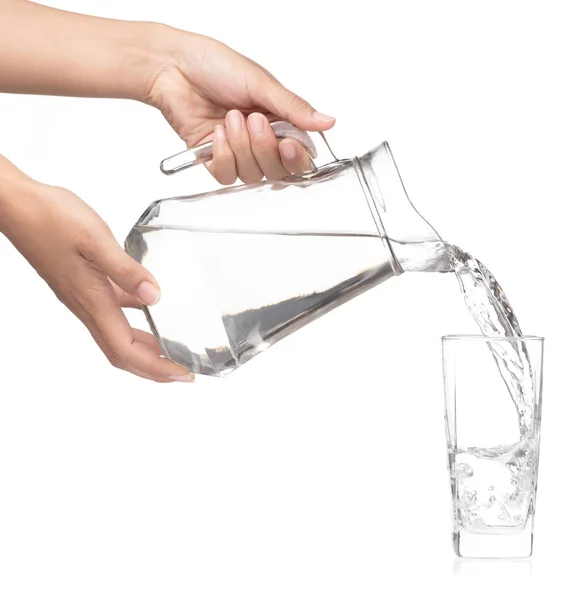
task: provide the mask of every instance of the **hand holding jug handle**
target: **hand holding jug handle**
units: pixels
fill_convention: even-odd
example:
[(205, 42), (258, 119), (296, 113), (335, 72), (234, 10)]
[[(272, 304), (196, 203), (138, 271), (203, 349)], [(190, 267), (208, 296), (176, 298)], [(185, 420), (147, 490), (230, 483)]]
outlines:
[[(172, 175), (188, 168), (194, 166), (208, 162), (213, 158), (212, 145), (211, 141), (176, 154), (161, 161), (160, 166), (161, 171), (166, 175)], [(309, 154), (314, 170), (316, 167), (314, 160), (317, 156), (317, 150), (314, 142), (308, 133), (285, 121), (275, 121), (270, 124), (274, 131), (275, 135), (278, 139), (290, 138), (295, 140), (302, 144)], [(323, 133), (319, 132), (322, 141), (322, 145), (325, 145), (325, 155), (329, 154), (334, 162), (337, 160), (330, 147)], [(331, 161), (326, 159), (326, 163)]]

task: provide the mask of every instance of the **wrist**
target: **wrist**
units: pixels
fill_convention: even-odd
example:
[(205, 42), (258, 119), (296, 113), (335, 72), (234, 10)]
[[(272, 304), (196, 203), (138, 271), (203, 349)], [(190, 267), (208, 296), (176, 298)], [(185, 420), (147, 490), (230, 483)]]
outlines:
[(43, 184), (30, 178), (6, 159), (0, 156), (0, 233), (10, 238), (13, 231), (18, 224), (26, 220), (31, 213), (31, 208), (42, 195)]
[(125, 65), (124, 69), (129, 75), (129, 84), (127, 97), (150, 105), (152, 91), (161, 72), (179, 61), (186, 34), (192, 38), (199, 38), (198, 34), (191, 34), (160, 23), (141, 22), (131, 24), (132, 29), (124, 44)]
[(158, 23), (127, 22), (124, 27), (123, 33), (117, 41), (117, 51), (122, 58), (120, 66), (121, 72), (118, 77), (121, 87), (118, 95), (125, 98), (140, 101), (145, 97), (153, 79), (153, 73), (157, 72), (161, 58), (160, 54), (157, 49), (158, 41), (161, 34)]

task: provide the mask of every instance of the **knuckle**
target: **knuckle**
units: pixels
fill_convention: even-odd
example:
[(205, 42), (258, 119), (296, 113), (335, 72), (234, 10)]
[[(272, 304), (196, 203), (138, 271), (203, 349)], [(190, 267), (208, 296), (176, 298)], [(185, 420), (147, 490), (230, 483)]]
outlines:
[(124, 350), (114, 347), (110, 347), (107, 352), (106, 355), (111, 365), (116, 368), (123, 370), (127, 370), (130, 363), (129, 355)]
[(246, 133), (231, 137), (229, 141), (229, 145), (233, 152), (240, 152), (245, 151), (250, 149), (250, 144), (248, 136)]
[(126, 260), (122, 260), (115, 265), (113, 270), (112, 277), (115, 281), (124, 283), (129, 281), (132, 277), (134, 272), (134, 266), (131, 262)]
[(77, 237), (76, 241), (79, 252), (88, 260), (92, 260), (96, 253), (96, 241), (94, 236), (91, 231), (82, 227), (77, 233)]
[(163, 383), (169, 379), (161, 373), (160, 362), (160, 358), (154, 355), (148, 362), (146, 370), (152, 380), (159, 383)]
[(50, 198), (54, 199), (58, 199), (64, 196), (71, 196), (72, 192), (64, 187), (57, 185), (45, 184), (44, 189), (49, 195)]
[(222, 153), (214, 156), (213, 163), (213, 168), (218, 171), (224, 171), (235, 170), (235, 161), (234, 156), (230, 153)]
[(221, 158), (234, 160), (232, 152), (232, 148), (230, 144), (226, 143), (227, 144), (215, 144), (213, 147), (214, 160)]
[(288, 91), (287, 95), (287, 99), (290, 106), (294, 108), (305, 108), (308, 104), (304, 99), (300, 97), (296, 94), (294, 92)]
[(240, 179), (246, 184), (250, 184), (257, 183), (261, 182), (263, 178), (263, 174), (261, 173), (256, 173), (254, 174), (242, 174), (240, 175)]
[(99, 311), (101, 304), (101, 297), (98, 293), (88, 290), (83, 295), (83, 296), (79, 298), (79, 302), (85, 311), (88, 315), (93, 316)]
[(235, 168), (233, 164), (228, 165), (225, 167), (220, 163), (215, 161), (213, 166), (210, 170), (211, 173), (218, 182), (223, 185), (229, 185), (233, 184), (236, 180), (237, 176), (236, 175)]
[(226, 147), (214, 152), (213, 156), (214, 158), (214, 162), (217, 163), (217, 162), (228, 163), (233, 162), (234, 159), (231, 149)]
[(274, 136), (271, 138), (272, 133), (265, 137), (259, 138), (255, 140), (252, 144), (252, 148), (253, 152), (256, 156), (261, 156), (265, 157), (267, 155), (273, 154), (277, 155), (277, 148), (276, 139)]
[(267, 180), (276, 181), (280, 180), (290, 175), (290, 173), (286, 169), (283, 168), (279, 169), (272, 169), (264, 173), (267, 179)]
[(231, 185), (235, 183), (237, 178), (235, 174), (228, 174), (230, 175), (222, 174), (218, 174), (217, 173), (216, 178), (219, 183), (223, 185)]
[(63, 288), (65, 291), (78, 306), (93, 319), (99, 319), (106, 305), (111, 287), (109, 284), (105, 283), (102, 278), (86, 277), (77, 277), (71, 286), (65, 282)]

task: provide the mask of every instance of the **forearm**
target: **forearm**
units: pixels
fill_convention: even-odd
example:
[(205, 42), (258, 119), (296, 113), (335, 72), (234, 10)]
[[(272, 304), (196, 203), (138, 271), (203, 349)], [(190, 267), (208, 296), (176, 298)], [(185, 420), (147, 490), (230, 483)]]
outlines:
[(159, 67), (165, 59), (162, 42), (168, 28), (158, 24), (111, 20), (62, 11), (23, 0), (0, 0), (0, 92), (95, 97), (129, 98), (144, 101)]

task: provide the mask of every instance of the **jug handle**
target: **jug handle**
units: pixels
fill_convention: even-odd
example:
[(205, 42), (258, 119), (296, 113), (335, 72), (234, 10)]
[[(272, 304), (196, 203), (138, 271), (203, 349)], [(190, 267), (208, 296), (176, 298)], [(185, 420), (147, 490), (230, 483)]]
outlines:
[[(212, 142), (208, 142), (185, 150), (162, 160), (160, 164), (160, 170), (166, 175), (171, 175), (179, 172), (191, 167), (210, 161), (213, 157), (212, 146)], [(270, 124), (277, 138), (282, 139), (287, 138), (294, 139), (303, 145), (309, 155), (314, 171), (317, 167), (315, 161), (318, 154), (315, 143), (312, 138), (308, 133), (285, 121), (275, 121)], [(318, 141), (321, 145), (325, 145), (325, 153), (320, 152), (320, 156), (329, 154), (334, 162), (338, 160), (332, 151), (330, 146), (322, 132), (318, 132), (321, 139)], [(332, 161), (328, 160), (325, 164)]]

